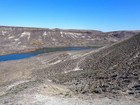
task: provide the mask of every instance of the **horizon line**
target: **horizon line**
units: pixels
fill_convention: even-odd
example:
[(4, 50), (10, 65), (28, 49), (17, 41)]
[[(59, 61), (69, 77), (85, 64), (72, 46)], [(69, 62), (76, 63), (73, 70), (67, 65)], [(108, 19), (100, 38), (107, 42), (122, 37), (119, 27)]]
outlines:
[(119, 30), (105, 31), (93, 29), (84, 29), (80, 28), (82, 29), (76, 28), (57, 28), (59, 27), (53, 28), (44, 27), (32, 26), (24, 26), (12, 25), (14, 26), (10, 25), (0, 25), (0, 27), (7, 27), (20, 28), (28, 28), (32, 29), (30, 28), (37, 29), (43, 29), (56, 30), (54, 29), (63, 30), (74, 30), (87, 31), (95, 31), (106, 32), (104, 33), (108, 32), (121, 31), (140, 31), (140, 29), (138, 30), (131, 30), (133, 29), (129, 30), (125, 29), (126, 30)]

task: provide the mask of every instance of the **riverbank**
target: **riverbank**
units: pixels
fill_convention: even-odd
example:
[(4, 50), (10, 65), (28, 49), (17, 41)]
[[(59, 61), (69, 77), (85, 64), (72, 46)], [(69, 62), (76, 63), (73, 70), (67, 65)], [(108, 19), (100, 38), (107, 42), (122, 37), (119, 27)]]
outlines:
[(64, 73), (66, 74), (75, 71), (81, 71), (78, 67), (76, 62), (78, 61), (85, 56), (86, 56), (94, 52), (98, 52), (100, 49), (94, 51), (90, 50), (78, 51), (70, 51), (56, 52), (46, 53), (33, 57), (25, 59), (12, 61), (0, 62), (0, 105), (9, 105), (13, 104), (13, 105), (17, 104), (24, 105), (139, 105), (139, 99), (133, 97), (123, 96), (119, 96), (118, 99), (116, 95), (110, 97), (106, 96), (103, 94), (98, 94), (100, 95), (95, 94), (91, 96), (86, 94), (84, 95), (76, 94), (67, 87), (63, 85), (57, 84), (56, 84), (51, 80), (47, 77), (53, 75), (54, 75), (58, 73)]

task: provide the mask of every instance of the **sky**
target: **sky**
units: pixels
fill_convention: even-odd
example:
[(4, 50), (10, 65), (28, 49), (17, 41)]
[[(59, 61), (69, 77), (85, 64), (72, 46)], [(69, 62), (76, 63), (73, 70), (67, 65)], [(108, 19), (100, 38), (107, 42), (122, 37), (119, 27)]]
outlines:
[(33, 27), (52, 28), (73, 29), (82, 29), (97, 30), (104, 31), (125, 30), (140, 30), (140, 0), (0, 0), (0, 25), (7, 26), (12, 26)]

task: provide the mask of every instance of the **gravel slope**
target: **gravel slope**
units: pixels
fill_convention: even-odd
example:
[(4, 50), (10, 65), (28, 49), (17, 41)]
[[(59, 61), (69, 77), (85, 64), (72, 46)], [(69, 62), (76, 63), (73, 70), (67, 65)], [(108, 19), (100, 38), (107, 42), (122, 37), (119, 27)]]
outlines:
[(71, 72), (58, 74), (50, 77), (54, 82), (64, 84), (70, 87), (70, 89), (76, 92), (84, 94), (92, 93), (96, 93), (100, 94), (102, 93), (107, 94), (111, 93), (114, 95), (131, 95), (135, 97), (139, 97), (140, 95), (140, 45), (140, 34), (137, 35), (129, 39), (100, 50), (100, 51), (89, 54), (78, 59), (74, 62), (78, 64), (80, 70)]
[(62, 52), (50, 53), (37, 56), (32, 58), (15, 61), (1, 62), (0, 65), (0, 105), (61, 105), (140, 105), (139, 99), (140, 93), (140, 52), (140, 34), (139, 34), (129, 39), (111, 46), (107, 46), (97, 50), (91, 50), (74, 52)]

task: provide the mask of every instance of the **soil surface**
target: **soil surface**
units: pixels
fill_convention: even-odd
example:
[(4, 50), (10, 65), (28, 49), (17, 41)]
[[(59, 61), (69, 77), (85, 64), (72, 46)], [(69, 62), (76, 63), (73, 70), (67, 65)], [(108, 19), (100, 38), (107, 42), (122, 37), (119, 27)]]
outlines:
[(22, 52), (26, 52), (34, 50), (39, 48), (46, 47), (74, 46), (91, 46), (95, 45), (99, 46), (104, 45), (100, 48), (95, 50), (71, 51), (62, 51), (46, 53), (35, 56), (30, 58), (19, 60), (15, 60), (0, 62), (0, 105), (140, 105), (140, 45), (140, 34), (133, 36), (139, 32), (131, 31), (117, 31), (104, 33), (104, 32), (92, 30), (72, 30), (50, 29), (31, 28), (15, 27), (5, 27), (1, 26), (0, 29), (0, 55), (9, 53)]

